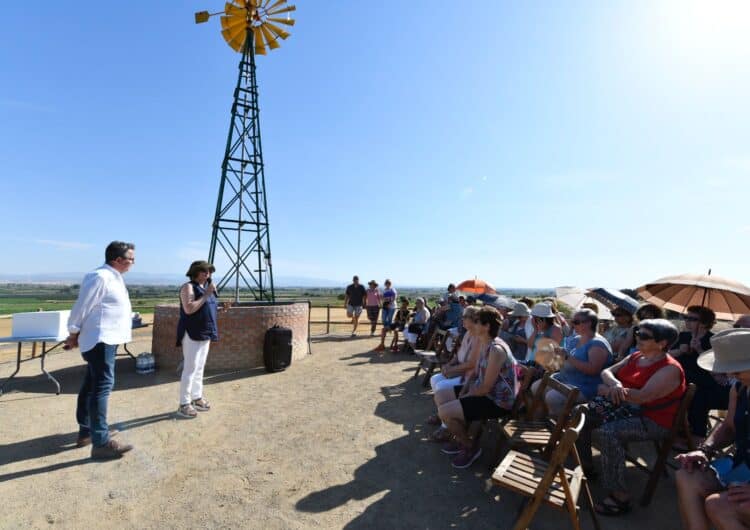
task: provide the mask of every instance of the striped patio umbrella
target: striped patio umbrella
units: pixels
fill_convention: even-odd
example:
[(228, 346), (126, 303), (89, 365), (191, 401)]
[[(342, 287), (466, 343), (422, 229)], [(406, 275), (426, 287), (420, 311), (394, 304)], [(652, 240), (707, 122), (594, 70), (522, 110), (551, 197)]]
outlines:
[(692, 274), (687, 274), (665, 277), (637, 288), (638, 294), (647, 302), (669, 310), (685, 313), (689, 307), (694, 305), (708, 307), (716, 313), (716, 318), (720, 320), (733, 320), (744, 314), (750, 313), (750, 288), (739, 282), (711, 275)]

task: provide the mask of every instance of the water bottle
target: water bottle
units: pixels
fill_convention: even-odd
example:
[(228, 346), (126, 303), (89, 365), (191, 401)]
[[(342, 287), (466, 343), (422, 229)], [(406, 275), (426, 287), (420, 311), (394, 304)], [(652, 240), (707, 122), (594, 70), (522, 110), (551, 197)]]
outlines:
[(148, 357), (149, 362), (148, 367), (148, 372), (152, 374), (155, 370), (155, 358), (153, 354), (149, 352)]
[(136, 358), (136, 373), (141, 374), (145, 373), (146, 365), (146, 358), (144, 353), (140, 353)]

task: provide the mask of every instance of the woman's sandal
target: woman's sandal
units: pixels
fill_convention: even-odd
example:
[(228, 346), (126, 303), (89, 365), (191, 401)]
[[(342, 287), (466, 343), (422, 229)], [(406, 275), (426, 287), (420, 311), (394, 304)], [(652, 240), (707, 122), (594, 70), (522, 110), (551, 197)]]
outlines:
[(601, 501), (595, 504), (594, 509), (597, 514), (608, 516), (619, 516), (629, 512), (632, 508), (630, 500), (622, 501), (617, 499), (612, 495), (610, 495)]
[(438, 443), (448, 442), (452, 439), (452, 435), (447, 428), (440, 427), (432, 433), (429, 437), (430, 441)]
[(442, 422), (441, 422), (440, 418), (436, 415), (432, 415), (426, 420), (426, 424), (436, 426), (441, 425)]

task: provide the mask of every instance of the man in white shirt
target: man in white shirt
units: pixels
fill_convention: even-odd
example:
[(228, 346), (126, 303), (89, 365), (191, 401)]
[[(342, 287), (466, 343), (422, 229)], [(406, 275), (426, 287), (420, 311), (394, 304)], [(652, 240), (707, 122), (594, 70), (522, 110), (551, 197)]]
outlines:
[(69, 336), (66, 340), (65, 349), (79, 346), (83, 357), (87, 362), (87, 370), (79, 393), (76, 415), (79, 426), (78, 448), (92, 443), (91, 459), (107, 459), (118, 458), (132, 449), (132, 445), (122, 444), (110, 438), (118, 431), (109, 429), (107, 421), (108, 398), (114, 384), (115, 362), (118, 345), (131, 341), (132, 320), (130, 299), (122, 275), (129, 270), (135, 260), (134, 244), (114, 241), (107, 246), (105, 253), (105, 264), (85, 276), (82, 282), (78, 298), (71, 311), (68, 323)]

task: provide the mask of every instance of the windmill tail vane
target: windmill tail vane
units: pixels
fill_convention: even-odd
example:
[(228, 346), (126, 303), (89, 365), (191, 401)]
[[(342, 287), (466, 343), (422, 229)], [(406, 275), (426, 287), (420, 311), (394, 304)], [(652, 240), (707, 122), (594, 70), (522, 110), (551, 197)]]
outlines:
[(280, 47), (279, 40), (286, 40), (291, 34), (278, 25), (294, 26), (295, 21), (290, 14), (297, 9), (295, 5), (286, 5), (287, 0), (234, 0), (226, 3), (224, 11), (213, 13), (203, 11), (195, 13), (195, 22), (198, 24), (206, 22), (213, 16), (220, 15), (223, 38), (234, 51), (243, 52), (246, 45), (252, 44), (252, 49), (256, 55), (266, 55), (267, 48), (272, 50)]

